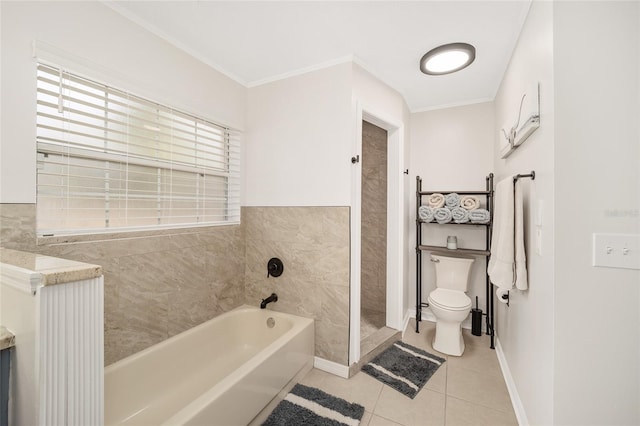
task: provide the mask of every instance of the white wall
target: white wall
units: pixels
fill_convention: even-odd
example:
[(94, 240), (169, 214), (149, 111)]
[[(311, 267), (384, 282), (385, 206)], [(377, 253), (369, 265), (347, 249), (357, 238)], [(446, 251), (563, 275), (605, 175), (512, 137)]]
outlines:
[[(640, 113), (640, 8), (638, 2), (534, 2), (514, 54), (495, 101), (497, 122), (501, 124), (516, 96), (533, 80), (539, 80), (541, 91), (541, 128), (506, 160), (500, 160), (496, 141), (496, 169), (500, 176), (536, 170), (536, 179), (526, 186), (525, 220), (530, 288), (525, 292), (512, 292), (510, 308), (499, 306), (498, 335), (521, 406), (521, 422), (535, 424), (638, 424), (640, 420), (640, 344), (640, 271), (592, 267), (592, 233), (640, 233), (640, 218), (637, 213), (640, 205), (640, 136), (638, 120)], [(535, 254), (535, 218), (542, 200), (543, 207), (542, 224), (542, 254)], [(599, 59), (596, 52), (606, 52), (604, 61)]]
[(640, 118), (640, 2), (555, 2), (554, 9), (555, 147), (555, 210), (556, 214), (554, 416), (555, 424), (640, 424), (640, 311), (639, 307), (640, 271), (592, 267), (592, 233), (640, 233), (640, 188), (639, 184)]
[[(410, 308), (415, 309), (415, 275), (416, 259), (415, 254), (416, 176), (422, 177), (422, 190), (427, 191), (484, 191), (486, 187), (485, 177), (493, 171), (494, 112), (492, 103), (480, 103), (471, 105), (417, 113), (411, 115), (411, 156), (409, 184), (410, 208), (407, 215), (410, 219), (411, 225), (408, 237), (409, 268), (410, 272), (409, 298)], [(423, 244), (445, 246), (447, 235), (457, 235), (459, 248), (485, 249), (485, 227), (445, 225), (422, 225)], [(486, 258), (477, 256), (472, 267), (468, 294), (475, 305), (475, 296), (478, 296), (481, 308), (485, 313), (485, 284)], [(423, 300), (425, 303), (428, 295), (435, 287), (435, 271), (429, 259), (429, 252), (423, 252), (422, 257), (423, 272), (422, 277)], [(481, 196), (481, 202), (485, 205), (485, 198)]]
[[(494, 150), (497, 181), (513, 174), (536, 172), (535, 180), (523, 179), (518, 183), (524, 191), (525, 233), (529, 289), (523, 292), (515, 290), (510, 293), (510, 307), (497, 303), (497, 334), (526, 416), (520, 418), (521, 423), (553, 424), (554, 290), (554, 106), (553, 67), (553, 2), (533, 2), (521, 34), (495, 100), (496, 124), (494, 131)], [(500, 159), (498, 142), (502, 136), (499, 129), (504, 123), (516, 116), (522, 94), (535, 81), (540, 84), (540, 97), (541, 125), (527, 140), (506, 159)], [(543, 205), (542, 240), (542, 255), (535, 254), (535, 213), (540, 205)]]
[(155, 101), (171, 105), (233, 127), (244, 128), (245, 122), (247, 89), (119, 15), (99, 2), (1, 2), (1, 103), (2, 117), (0, 138), (0, 203), (35, 203), (35, 163), (35, 61), (32, 57), (31, 43), (35, 39), (54, 47), (42, 53), (49, 57), (56, 56), (67, 65), (68, 69), (101, 79)]
[(266, 84), (249, 89), (248, 114), (248, 129), (246, 137), (245, 164), (246, 178), (244, 191), (246, 195), (245, 206), (350, 206), (350, 159), (352, 155), (351, 124), (351, 63), (349, 62)]

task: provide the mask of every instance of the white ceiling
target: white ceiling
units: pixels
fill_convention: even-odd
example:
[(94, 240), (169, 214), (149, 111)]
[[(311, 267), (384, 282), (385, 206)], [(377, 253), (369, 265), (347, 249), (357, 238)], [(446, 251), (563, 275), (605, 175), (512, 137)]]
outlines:
[[(122, 1), (105, 3), (115, 10), (242, 84), (250, 87), (330, 64), (353, 60), (403, 95), (412, 112), (490, 100), (494, 98), (511, 55), (530, 5), (530, 0), (492, 1), (307, 1), (286, 2), (258, 1)], [(465, 42), (475, 45), (477, 52), (475, 62), (468, 68), (454, 74), (442, 76), (426, 76), (419, 71), (419, 60), (425, 52), (439, 45), (453, 42)]]

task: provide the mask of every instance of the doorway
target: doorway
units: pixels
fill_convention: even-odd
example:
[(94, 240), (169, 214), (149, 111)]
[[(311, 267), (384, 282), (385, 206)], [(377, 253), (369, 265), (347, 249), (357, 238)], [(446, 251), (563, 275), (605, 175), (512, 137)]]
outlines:
[(367, 353), (368, 341), (372, 340), (372, 336), (386, 325), (387, 254), (387, 131), (373, 124), (363, 120), (362, 125), (361, 214), (361, 247), (360, 274), (361, 288), (360, 327), (361, 353)]
[[(353, 164), (351, 179), (352, 196), (350, 222), (351, 233), (350, 262), (350, 299), (349, 366), (358, 363), (371, 354), (368, 347), (361, 348), (361, 282), (363, 278), (361, 271), (362, 250), (368, 250), (361, 236), (363, 218), (361, 212), (367, 201), (362, 193), (363, 178), (362, 163), (359, 159), (362, 155), (362, 137), (364, 121), (386, 130), (386, 164), (381, 167), (386, 170), (386, 228), (378, 233), (386, 236), (386, 261), (377, 261), (386, 266), (386, 279), (381, 287), (386, 286), (383, 291), (385, 295), (384, 323), (383, 328), (372, 334), (369, 344), (377, 348), (387, 339), (380, 340), (382, 335), (401, 331), (406, 320), (404, 294), (404, 233), (405, 229), (404, 214), (404, 176), (403, 172), (404, 156), (404, 126), (401, 120), (370, 108), (356, 101), (354, 142), (355, 156), (350, 160)], [(377, 318), (375, 328), (381, 322)]]

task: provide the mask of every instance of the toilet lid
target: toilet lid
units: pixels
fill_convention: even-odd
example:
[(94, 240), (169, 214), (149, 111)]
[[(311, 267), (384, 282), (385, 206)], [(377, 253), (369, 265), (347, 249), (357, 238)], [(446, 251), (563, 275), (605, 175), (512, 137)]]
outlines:
[(438, 288), (431, 292), (429, 296), (429, 302), (441, 308), (451, 310), (465, 310), (471, 308), (471, 300), (464, 292), (460, 291)]

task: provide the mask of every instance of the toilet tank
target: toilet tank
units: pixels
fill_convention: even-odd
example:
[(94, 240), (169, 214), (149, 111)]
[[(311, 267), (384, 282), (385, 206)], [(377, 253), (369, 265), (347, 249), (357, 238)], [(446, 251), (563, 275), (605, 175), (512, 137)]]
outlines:
[(435, 252), (431, 254), (431, 260), (435, 262), (436, 278), (436, 287), (466, 292), (468, 289), (469, 274), (471, 266), (474, 261), (473, 257), (451, 253)]

